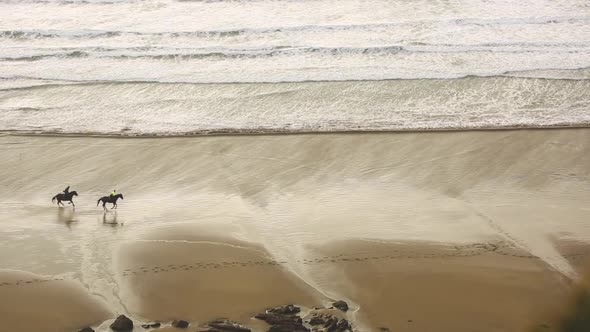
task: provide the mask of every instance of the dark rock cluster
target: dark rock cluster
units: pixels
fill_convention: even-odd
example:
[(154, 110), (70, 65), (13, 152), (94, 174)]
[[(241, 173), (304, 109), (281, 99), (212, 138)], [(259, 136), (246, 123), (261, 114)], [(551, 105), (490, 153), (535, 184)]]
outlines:
[(288, 305), (287, 305), (267, 310), (268, 313), (270, 313), (282, 315), (292, 315), (300, 313), (301, 309), (298, 307), (291, 304), (290, 304)]
[[(302, 309), (293, 305), (287, 305), (281, 307), (269, 309), (264, 313), (257, 314), (254, 318), (262, 320), (271, 325), (267, 332), (308, 332), (312, 331), (317, 332), (353, 332), (352, 326), (346, 319), (337, 317), (329, 313), (323, 313), (317, 312), (324, 309), (316, 308), (309, 314), (304, 317), (311, 317), (305, 320), (298, 315)], [(343, 301), (339, 301), (333, 304), (337, 308), (342, 311), (348, 311), (348, 305)]]
[[(332, 309), (335, 308), (345, 313), (348, 309), (347, 303), (343, 301), (338, 301), (333, 303), (333, 307), (329, 309), (321, 308), (315, 308), (301, 317), (301, 308), (291, 304), (266, 310), (264, 313), (257, 314), (254, 318), (264, 321), (270, 326), (266, 332), (354, 332), (352, 325), (344, 318), (338, 316), (344, 315)], [(226, 319), (217, 319), (198, 327), (196, 332), (251, 332), (250, 329), (236, 322)], [(133, 330), (134, 326), (133, 321), (124, 315), (120, 315), (116, 319), (110, 326), (111, 330), (115, 332), (129, 332)], [(171, 326), (182, 329), (187, 329), (190, 325), (189, 321), (182, 320), (175, 320), (170, 323)], [(140, 325), (143, 329), (157, 328), (161, 326), (161, 322), (155, 322)], [(93, 328), (87, 327), (78, 332), (94, 332)]]
[(262, 313), (255, 316), (256, 319), (262, 320), (271, 325), (269, 332), (306, 332), (310, 330), (303, 325), (303, 321), (301, 317), (297, 316), (294, 314), (286, 314), (274, 313), (269, 311)]
[(308, 323), (313, 326), (312, 331), (323, 332), (343, 332), (348, 331), (352, 332), (353, 330), (351, 325), (347, 320), (343, 318), (339, 318), (329, 314), (321, 313), (313, 313), (311, 318)]

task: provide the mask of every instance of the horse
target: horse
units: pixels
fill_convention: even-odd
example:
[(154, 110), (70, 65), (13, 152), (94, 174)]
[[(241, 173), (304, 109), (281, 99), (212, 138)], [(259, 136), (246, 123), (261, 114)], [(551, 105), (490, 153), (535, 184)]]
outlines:
[(121, 194), (116, 194), (118, 195), (110, 196), (104, 196), (97, 200), (97, 207), (102, 201), (102, 205), (105, 210), (106, 210), (106, 203), (110, 203), (114, 205), (113, 206), (111, 209), (116, 209), (117, 205), (117, 201), (119, 198), (124, 199), (123, 195)]
[(73, 198), (74, 196), (78, 196), (78, 193), (75, 191), (71, 191), (73, 192), (68, 192), (67, 194), (63, 193), (60, 193), (56, 195), (52, 198), (52, 202), (54, 202), (57, 198), (57, 203), (58, 207), (61, 203), (62, 206), (66, 206), (61, 202), (64, 201), (69, 201), (73, 206), (75, 209), (75, 203), (74, 205)]

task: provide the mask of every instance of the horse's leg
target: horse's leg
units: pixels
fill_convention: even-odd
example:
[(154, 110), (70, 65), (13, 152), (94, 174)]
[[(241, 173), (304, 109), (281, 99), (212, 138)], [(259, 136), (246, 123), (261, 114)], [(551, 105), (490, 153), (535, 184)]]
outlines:
[(75, 205), (72, 199), (71, 201), (70, 201), (74, 208), (75, 208)]
[(101, 201), (103, 202), (103, 206), (102, 204), (104, 210), (106, 211), (107, 210), (106, 205), (106, 201)]

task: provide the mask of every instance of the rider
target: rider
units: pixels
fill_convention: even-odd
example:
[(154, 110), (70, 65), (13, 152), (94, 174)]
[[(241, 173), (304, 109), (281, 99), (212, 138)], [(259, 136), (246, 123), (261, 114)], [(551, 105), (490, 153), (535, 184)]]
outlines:
[(65, 191), (63, 191), (66, 196), (69, 194), (69, 190), (70, 186), (68, 186), (63, 190)]
[(111, 198), (117, 195), (116, 190), (113, 190), (111, 194), (110, 193), (110, 198)]

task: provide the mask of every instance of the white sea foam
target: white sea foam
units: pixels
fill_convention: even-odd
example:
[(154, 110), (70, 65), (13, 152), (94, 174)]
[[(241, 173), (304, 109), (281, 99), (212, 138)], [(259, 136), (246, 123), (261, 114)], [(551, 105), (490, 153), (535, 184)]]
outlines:
[[(587, 86), (590, 75), (590, 7), (586, 1), (557, 0), (553, 2), (493, 0), (467, 0), (450, 2), (329, 0), (257, 1), (28, 1), (0, 1), (0, 131), (125, 134), (180, 134), (216, 131), (305, 131), (491, 128), (522, 126), (585, 126), (589, 123)], [(278, 85), (274, 87), (238, 83), (307, 82), (312, 81), (376, 81), (372, 83)], [(91, 85), (95, 83), (148, 82), (155, 84)], [(200, 83), (236, 83), (229, 86), (204, 86)], [(193, 83), (193, 87), (154, 83)], [(383, 84), (381, 80), (410, 80)], [(260, 97), (274, 94), (276, 89), (281, 97)], [(531, 77), (539, 80), (522, 80), (517, 77)], [(443, 84), (438, 79), (450, 80)]]
[(128, 135), (183, 135), (221, 133), (304, 132), (415, 130), (571, 126), (585, 126), (590, 124), (590, 80), (555, 80), (500, 77), (470, 77), (456, 80), (415, 80), (254, 84), (203, 84), (117, 83), (54, 85), (0, 91), (0, 109), (4, 110), (0, 130), (24, 133), (50, 133)]

